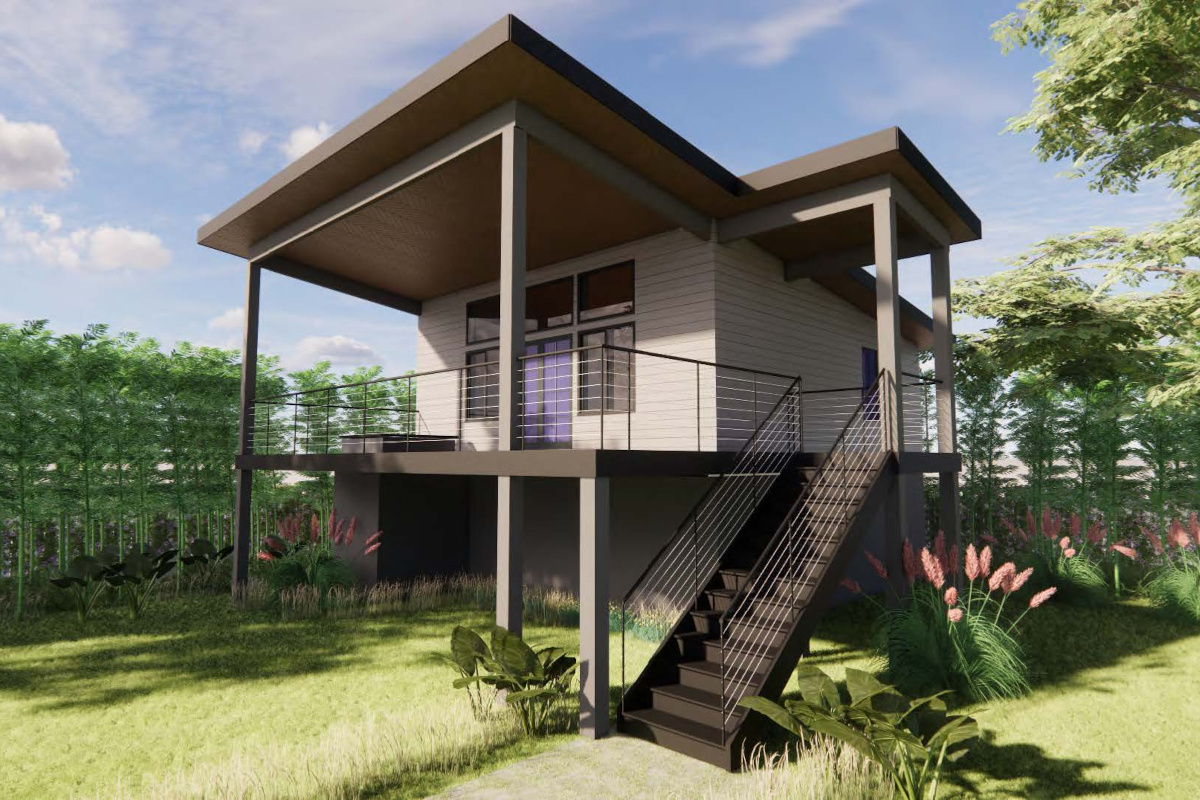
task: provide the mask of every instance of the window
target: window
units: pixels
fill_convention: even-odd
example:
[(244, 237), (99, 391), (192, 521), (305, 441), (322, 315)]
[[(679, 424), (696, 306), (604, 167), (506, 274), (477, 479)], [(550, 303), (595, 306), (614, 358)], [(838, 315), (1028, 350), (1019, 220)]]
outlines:
[(534, 332), (571, 324), (573, 320), (573, 276), (528, 287), (526, 293), (526, 332)]
[(581, 322), (629, 313), (634, 310), (634, 263), (630, 261), (579, 275), (579, 318)]
[[(562, 279), (527, 287), (525, 332), (536, 332), (572, 324), (573, 320), (573, 276)], [(467, 344), (492, 340), (499, 337), (500, 327), (500, 295), (467, 303)]]
[(499, 363), (499, 348), (490, 349), (468, 353), (466, 359), (467, 363), (465, 395), (465, 416), (470, 419), (496, 418), (499, 414)]
[(500, 296), (491, 297), (467, 303), (467, 343), (474, 343), (498, 338), (500, 325)]
[(633, 411), (635, 406), (634, 361), (633, 354), (601, 347), (607, 345), (633, 349), (634, 345), (634, 325), (623, 325), (605, 329), (585, 332), (580, 335), (580, 345), (583, 349), (580, 354), (580, 411), (613, 411), (620, 412)]
[(878, 351), (872, 348), (862, 347), (861, 352), (861, 364), (862, 392), (865, 416), (871, 420), (878, 420), (880, 416), (878, 390), (872, 391), (875, 386), (879, 371), (878, 362)]

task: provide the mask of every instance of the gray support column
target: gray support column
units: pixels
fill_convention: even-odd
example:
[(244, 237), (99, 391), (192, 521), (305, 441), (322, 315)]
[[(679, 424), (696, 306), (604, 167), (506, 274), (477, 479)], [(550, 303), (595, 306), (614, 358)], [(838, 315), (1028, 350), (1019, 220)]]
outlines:
[(498, 476), (496, 592), (496, 624), (518, 635), (522, 634), (523, 602), (523, 576), (522, 537), (524, 518), (524, 478), (512, 476)]
[[(895, 200), (890, 197), (876, 201), (873, 208), (877, 298), (877, 341), (879, 366), (882, 373), (880, 392), (880, 410), (886, 449), (896, 452), (904, 450), (903, 421), (903, 406), (901, 393), (900, 308)], [(902, 561), (901, 552), (907, 517), (907, 505), (905, 476), (897, 475), (888, 494), (883, 511), (885, 561), (894, 593), (898, 596), (908, 588), (900, 568)]]
[[(937, 382), (936, 393), (938, 451), (942, 453), (956, 452), (956, 418), (949, 246), (934, 248), (931, 254), (931, 269), (934, 369)], [(941, 528), (952, 545), (959, 540), (960, 532), (959, 490), (957, 472), (939, 473), (940, 508)]]
[[(239, 436), (237, 456), (253, 455), (254, 419), (254, 403), (257, 369), (261, 268), (256, 262), (248, 263), (241, 379)], [(235, 591), (246, 582), (248, 574), (252, 497), (253, 471), (248, 469), (238, 469), (236, 479), (234, 546), (231, 590)]]
[(889, 197), (874, 203), (874, 245), (876, 270), (877, 340), (879, 368), (884, 373), (880, 404), (889, 450), (898, 451), (904, 450), (903, 421), (903, 406), (901, 393), (901, 374), (902, 364), (900, 346), (901, 341), (899, 280), (897, 258), (896, 210), (895, 200)]
[(608, 478), (583, 478), (579, 480), (580, 500), (579, 546), (580, 628), (580, 734), (591, 738), (602, 738), (609, 733), (609, 596), (610, 488)]
[(527, 136), (522, 129), (510, 125), (502, 132), (502, 150), (500, 274), (499, 409), (499, 450), (510, 450), (519, 447), (520, 427), (519, 395), (521, 384), (520, 366), (517, 359), (524, 353), (527, 213), (526, 208), (527, 180)]
[[(510, 125), (502, 131), (501, 187), (499, 393), (498, 449), (507, 451), (519, 447), (520, 429), (519, 395), (521, 383), (518, 358), (524, 351), (526, 252), (527, 137), (523, 130)], [(521, 545), (524, 517), (523, 479), (515, 476), (499, 476), (498, 481), (497, 534), (497, 624), (518, 635), (522, 632), (523, 588), (523, 564)]]

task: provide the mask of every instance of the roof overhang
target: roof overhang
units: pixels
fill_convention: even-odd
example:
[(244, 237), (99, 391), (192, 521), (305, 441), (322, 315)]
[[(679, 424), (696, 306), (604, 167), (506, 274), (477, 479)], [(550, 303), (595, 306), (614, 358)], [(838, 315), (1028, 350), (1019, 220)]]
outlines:
[[(424, 300), (495, 279), (498, 273), (500, 193), (499, 131), (516, 124), (529, 132), (527, 267), (531, 270), (682, 226), (705, 238), (721, 226), (764, 215), (793, 202), (883, 180), (906, 199), (898, 219), (901, 256), (927, 253), (933, 247), (980, 238), (981, 222), (899, 129), (891, 128), (738, 178), (517, 18), (507, 15), (199, 228), (198, 243), (270, 266), (291, 265), (293, 275), (344, 290), (358, 286), (360, 296), (391, 298), (394, 307), (415, 308)], [(793, 219), (745, 235), (785, 261), (791, 277), (815, 277), (872, 263), (870, 210), (860, 204), (817, 219)]]

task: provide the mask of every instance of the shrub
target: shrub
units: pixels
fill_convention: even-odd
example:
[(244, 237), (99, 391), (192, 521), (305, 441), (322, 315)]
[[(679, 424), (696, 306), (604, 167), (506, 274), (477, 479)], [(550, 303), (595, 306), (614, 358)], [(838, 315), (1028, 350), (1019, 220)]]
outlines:
[[(326, 525), (322, 525), (320, 518), (314, 513), (307, 525), (302, 514), (296, 514), (281, 520), (277, 526), (277, 533), (265, 537), (258, 559), (266, 564), (265, 578), (273, 596), (279, 599), (284, 591), (302, 586), (313, 586), (323, 598), (333, 586), (351, 587), (355, 578), (352, 568), (342, 559), (334, 555), (334, 545), (349, 545), (353, 543), (357, 521), (355, 517), (350, 520), (338, 519), (335, 508), (330, 514)], [(377, 547), (380, 534), (379, 531), (368, 540), (368, 548)]]
[[(905, 575), (911, 590), (890, 609), (877, 605), (881, 611), (878, 648), (887, 660), (887, 674), (902, 690), (914, 694), (950, 689), (973, 701), (1019, 696), (1029, 690), (1027, 663), (1014, 632), (1027, 611), (1040, 605), (1056, 592), (1052, 587), (1034, 595), (1016, 619), (1006, 618), (1005, 612), (1010, 596), (1020, 591), (1032, 575), (1032, 567), (1019, 572), (1011, 561), (993, 570), (990, 545), (977, 553), (973, 544), (968, 547), (961, 565), (957, 552), (945, 553), (944, 537), (939, 534), (934, 551), (924, 547), (918, 558), (906, 541), (904, 548)], [(968, 583), (961, 591), (950, 582), (961, 570)], [(877, 571), (886, 578), (883, 564), (872, 556), (871, 560)]]
[[(1152, 603), (1170, 616), (1185, 622), (1200, 623), (1200, 525), (1194, 513), (1189, 520), (1189, 530), (1178, 520), (1173, 521), (1168, 538), (1168, 547), (1162, 552), (1164, 563), (1149, 575), (1145, 586), (1147, 595)], [(1189, 539), (1189, 532), (1194, 540), (1194, 545)]]
[(970, 716), (949, 714), (942, 698), (944, 692), (914, 700), (860, 670), (846, 668), (847, 700), (832, 680), (818, 668), (802, 661), (795, 672), (802, 699), (786, 701), (785, 707), (760, 696), (745, 697), (738, 704), (763, 714), (778, 725), (801, 738), (808, 731), (835, 739), (882, 767), (890, 779), (898, 795), (909, 800), (933, 800), (936, 796), (942, 772), (947, 762), (956, 760), (967, 752), (966, 743), (978, 736), (978, 724)]
[(175, 558), (178, 551), (169, 548), (156, 556), (145, 550), (131, 550), (123, 561), (107, 568), (104, 574), (104, 580), (111, 585), (118, 588), (126, 599), (131, 619), (139, 618), (151, 601), (162, 577), (175, 568)]
[(57, 578), (51, 580), (52, 585), (64, 591), (70, 598), (78, 619), (82, 624), (88, 618), (107, 587), (104, 576), (111, 562), (111, 554), (102, 553), (101, 557), (87, 556), (79, 556), (71, 560), (67, 570)]
[(556, 711), (562, 710), (570, 694), (571, 684), (578, 667), (576, 659), (567, 655), (562, 648), (547, 647), (534, 652), (520, 637), (498, 626), (492, 631), (490, 648), (476, 632), (462, 626), (456, 626), (451, 635), (451, 654), (442, 658), (460, 674), (454, 681), (454, 687), (466, 689), (477, 718), (487, 715), (481, 685), (490, 686), (497, 694), (503, 691), (506, 704), (515, 714), (525, 734), (541, 735), (549, 732)]

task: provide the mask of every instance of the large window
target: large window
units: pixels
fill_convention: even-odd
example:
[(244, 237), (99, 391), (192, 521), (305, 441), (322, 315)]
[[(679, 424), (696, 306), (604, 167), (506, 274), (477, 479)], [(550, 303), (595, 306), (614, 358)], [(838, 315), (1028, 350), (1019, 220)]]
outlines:
[[(525, 332), (536, 332), (569, 325), (573, 322), (573, 276), (528, 287), (526, 293), (526, 311)], [(467, 340), (469, 344), (492, 340), (499, 337), (500, 321), (500, 295), (467, 303)]]
[(630, 261), (579, 275), (579, 318), (581, 322), (629, 313), (634, 310), (634, 263)]
[(500, 318), (500, 296), (495, 296), (467, 303), (467, 343), (473, 343), (495, 339), (499, 337)]
[(472, 419), (482, 419), (499, 417), (499, 352), (498, 347), (466, 354), (467, 364), (465, 394), (465, 417)]
[(634, 345), (634, 328), (631, 324), (580, 333), (580, 344), (580, 410), (584, 412), (614, 411), (619, 412), (632, 411), (635, 405), (634, 366), (634, 357), (631, 353), (601, 347), (607, 345), (633, 349)]

